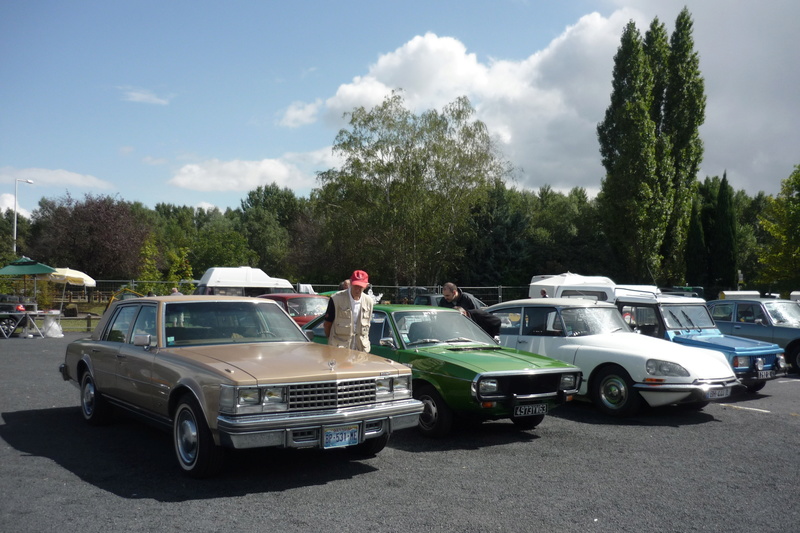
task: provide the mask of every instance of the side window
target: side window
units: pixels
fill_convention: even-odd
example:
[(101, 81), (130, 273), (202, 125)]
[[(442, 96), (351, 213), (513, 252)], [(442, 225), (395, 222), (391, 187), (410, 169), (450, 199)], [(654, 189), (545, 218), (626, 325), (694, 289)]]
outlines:
[(555, 308), (547, 307), (529, 307), (524, 310), (522, 329), (522, 335), (533, 335), (538, 336), (545, 335), (554, 336), (563, 334), (563, 328)]
[(519, 335), (522, 322), (522, 311), (521, 307), (517, 307), (513, 308), (508, 308), (495, 311), (492, 314), (501, 319), (501, 323), (499, 333), (501, 335)]
[(387, 317), (385, 313), (374, 311), (372, 317), (369, 334), (370, 343), (375, 346), (378, 346), (381, 338), (387, 337), (391, 337), (391, 334), (389, 330)]
[(125, 343), (130, 341), (129, 334), (133, 320), (139, 310), (140, 306), (136, 305), (128, 305), (118, 309), (114, 316), (108, 329), (104, 340), (111, 342), (118, 342)]
[[(156, 307), (151, 305), (142, 306), (134, 324), (133, 335), (151, 335), (151, 345), (155, 344), (157, 339), (156, 318)], [(133, 336), (127, 341), (131, 343), (133, 342)]]
[(739, 303), (737, 306), (737, 322), (754, 323), (758, 320), (764, 320), (764, 315), (759, 304), (743, 303)]
[(717, 304), (711, 308), (713, 318), (716, 321), (724, 321), (728, 322), (732, 321), (733, 304), (724, 303), (726, 304)]

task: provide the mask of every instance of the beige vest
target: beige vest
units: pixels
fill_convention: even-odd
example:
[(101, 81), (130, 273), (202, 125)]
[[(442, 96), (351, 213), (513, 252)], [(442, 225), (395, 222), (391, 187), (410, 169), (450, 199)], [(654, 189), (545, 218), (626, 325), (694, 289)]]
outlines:
[(373, 307), (373, 298), (363, 292), (360, 301), (361, 307), (359, 320), (355, 331), (353, 331), (353, 319), (350, 301), (349, 289), (335, 293), (331, 298), (335, 307), (335, 318), (331, 326), (329, 345), (337, 347), (350, 348), (352, 339), (355, 335), (355, 349), (366, 352), (370, 350), (369, 332)]

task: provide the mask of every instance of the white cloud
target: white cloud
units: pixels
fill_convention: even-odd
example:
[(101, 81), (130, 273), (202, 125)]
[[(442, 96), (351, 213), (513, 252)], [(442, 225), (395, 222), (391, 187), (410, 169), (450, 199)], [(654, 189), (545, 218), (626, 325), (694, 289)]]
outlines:
[(215, 159), (208, 160), (201, 163), (189, 164), (182, 166), (169, 181), (171, 185), (195, 191), (249, 191), (258, 187), (275, 183), (280, 187), (290, 188), (300, 195), (311, 190), (315, 185), (315, 171), (324, 171), (336, 165), (330, 155), (330, 148), (305, 153), (289, 153), (278, 159), (266, 159), (259, 161), (246, 161), (242, 160), (222, 161)]
[[(0, 194), (0, 215), (3, 215), (7, 210), (14, 211), (14, 194), (10, 193)], [(21, 203), (23, 199), (23, 194), (20, 192), (17, 198), (17, 214), (26, 218), (30, 218), (32, 212), (22, 207)], [(28, 197), (26, 200), (30, 200)]]
[(304, 125), (310, 124), (316, 121), (316, 116), (322, 103), (320, 99), (312, 103), (308, 104), (300, 102), (295, 102), (291, 104), (279, 121), (279, 125), (292, 128), (298, 127)]
[(124, 94), (122, 96), (124, 101), (160, 105), (168, 105), (174, 96), (172, 95), (165, 97), (158, 96), (150, 90), (125, 86), (116, 87)]
[(36, 168), (18, 169), (11, 167), (2, 167), (0, 170), (0, 183), (13, 183), (17, 179), (27, 179), (32, 180), (35, 184), (29, 186), (61, 187), (64, 188), (72, 187), (90, 189), (109, 189), (114, 188), (113, 184), (90, 175), (77, 173), (60, 169), (50, 169)]
[[(519, 61), (503, 60), (480, 61), (459, 40), (430, 33), (415, 37), (392, 52), (382, 55), (364, 74), (343, 85), (319, 107), (319, 101), (306, 105), (296, 101), (286, 116), (301, 116), (308, 125), (319, 115), (331, 129), (343, 128), (342, 115), (358, 106), (373, 107), (394, 89), (403, 88), (406, 105), (416, 112), (442, 106), (465, 94), (499, 141), (504, 154), (520, 170), (518, 185), (534, 189), (546, 184), (563, 191), (579, 186), (596, 193), (603, 173), (595, 129), (609, 103), (613, 62), (624, 26), (632, 19), (643, 35), (656, 15), (670, 34), (685, 0), (618, 0), (620, 7), (606, 16), (594, 12), (582, 17), (544, 48)], [(798, 161), (800, 113), (794, 94), (800, 82), (800, 47), (785, 44), (795, 42), (797, 5), (793, 0), (778, 0), (760, 5), (758, 9), (736, 8), (721, 0), (691, 4), (695, 44), (706, 85), (707, 103), (706, 120), (701, 129), (706, 151), (699, 178), (727, 173), (732, 185), (753, 194), (761, 190), (774, 194)], [(299, 125), (302, 121), (286, 119), (288, 123)]]

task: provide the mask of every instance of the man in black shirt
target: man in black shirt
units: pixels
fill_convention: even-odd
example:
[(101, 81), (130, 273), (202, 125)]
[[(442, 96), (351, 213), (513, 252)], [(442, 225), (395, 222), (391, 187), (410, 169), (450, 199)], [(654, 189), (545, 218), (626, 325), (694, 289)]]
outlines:
[(481, 307), (480, 304), (474, 296), (468, 293), (461, 291), (453, 282), (448, 282), (443, 285), (442, 292), (443, 296), (438, 305), (442, 307), (453, 308), (460, 307), (466, 310), (478, 309)]

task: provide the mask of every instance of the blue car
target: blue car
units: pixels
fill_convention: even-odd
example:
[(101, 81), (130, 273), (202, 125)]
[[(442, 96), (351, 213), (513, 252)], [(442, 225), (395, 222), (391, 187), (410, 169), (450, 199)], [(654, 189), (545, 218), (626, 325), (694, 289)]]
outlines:
[(656, 293), (637, 292), (630, 295), (617, 295), (616, 304), (626, 321), (639, 333), (686, 345), (715, 350), (725, 354), (737, 377), (749, 392), (756, 392), (762, 389), (768, 381), (786, 374), (788, 369), (783, 350), (778, 344), (747, 338), (723, 334), (715, 323), (703, 299), (694, 297), (672, 296)]

